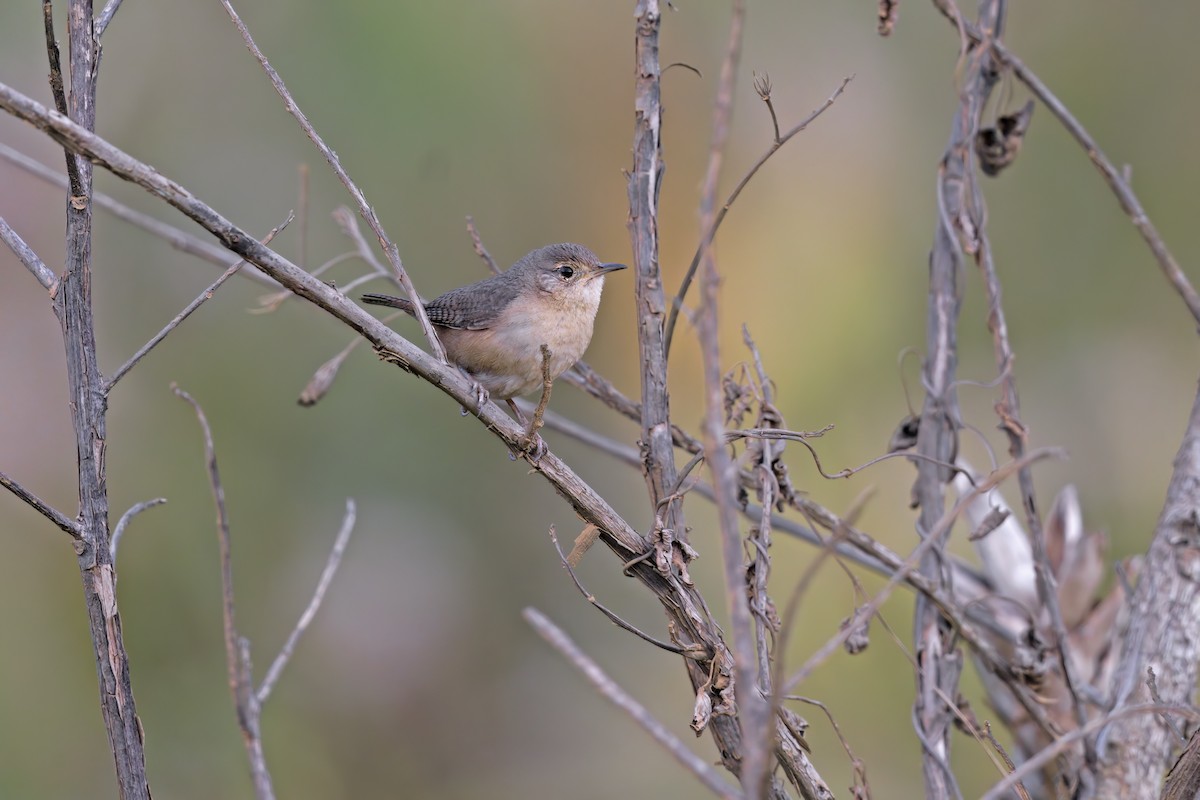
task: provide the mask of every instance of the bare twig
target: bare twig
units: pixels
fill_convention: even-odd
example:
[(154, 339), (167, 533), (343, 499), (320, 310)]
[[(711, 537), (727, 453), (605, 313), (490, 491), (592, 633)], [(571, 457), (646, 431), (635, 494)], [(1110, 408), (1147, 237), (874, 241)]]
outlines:
[(0, 485), (7, 489), (34, 509), (53, 522), (61, 529), (76, 539), (80, 539), (81, 533), (79, 523), (66, 517), (64, 514), (43, 501), (4, 473), (0, 471)]
[(100, 38), (110, 23), (121, 5), (122, 0), (108, 0), (95, 24), (95, 37)]
[(269, 669), (256, 694), (256, 700), (259, 707), (265, 705), (277, 681), (290, 660), (301, 635), (307, 630), (319, 609), (325, 594), (339, 566), (355, 525), (356, 517), (356, 504), (352, 498), (347, 498), (344, 518), (326, 563), (310, 601)]
[(52, 296), (57, 293), (58, 280), (53, 271), (49, 269), (41, 259), (6, 221), (3, 217), (0, 217), (0, 238), (35, 277), (42, 286), (51, 292)]
[(557, 650), (591, 682), (603, 696), (623, 710), (708, 788), (720, 797), (732, 800), (743, 797), (737, 790), (725, 783), (715, 769), (693, 752), (643, 706), (620, 687), (557, 626), (538, 610), (528, 606), (521, 614), (525, 619), (544, 640)]
[[(705, 406), (704, 425), (704, 454), (713, 481), (720, 528), (726, 601), (730, 617), (738, 716), (744, 740), (739, 775), (743, 793), (748, 800), (756, 800), (764, 795), (773, 725), (758, 677), (755, 629), (747, 595), (747, 575), (737, 514), (737, 472), (724, 440), (724, 397), (719, 347), (718, 292), (719, 280), (710, 240), (706, 237), (701, 246), (703, 300), (698, 326), (703, 365)], [(734, 0), (729, 35), (712, 114), (712, 136), (704, 186), (701, 193), (700, 212), (702, 229), (711, 229), (718, 181), (729, 131), (735, 79), (739, 62), (745, 9), (743, 0)]]
[(110, 542), (110, 552), (111, 558), (115, 563), (119, 544), (129, 524), (135, 516), (153, 507), (167, 503), (166, 498), (157, 498), (145, 501), (136, 504), (127, 510), (122, 516), (115, 527)]
[(598, 601), (595, 596), (585, 589), (578, 577), (571, 558), (564, 554), (558, 541), (555, 526), (551, 525), (549, 529), (549, 534), (562, 563), (576, 587), (586, 600), (617, 626), (637, 636), (643, 640), (653, 645), (669, 652), (690, 657), (704, 657), (704, 652), (690, 652), (679, 647), (659, 640), (642, 631), (631, 623), (627, 621)]
[[(52, 94), (57, 112), (69, 117), (62, 72), (60, 51), (54, 31), (53, 6), (51, 0), (43, 0), (42, 6), (45, 38), (50, 70), (49, 79)], [(80, 198), (84, 195), (76, 155), (68, 151), (64, 153), (70, 193), (71, 198)]]
[[(1008, 772), (1013, 771), (1016, 766), (1002, 745), (993, 735), (990, 722), (984, 721), (983, 732), (988, 742), (999, 756), (1002, 760)], [(1021, 800), (1031, 800), (1031, 796), (1022, 783), (1018, 781), (1013, 787)]]
[(326, 145), (293, 98), (280, 77), (254, 41), (248, 29), (234, 9), (229, 0), (221, 0), (224, 7), (241, 34), (245, 44), (260, 64), (283, 101), (287, 110), (296, 120), (309, 138), (321, 153), (354, 200), (361, 214), (376, 235), (393, 269), (395, 277), (413, 304), (413, 315), (418, 321), (433, 353), (441, 362), (448, 363), (445, 350), (429, 320), (422, 301), (400, 259), (398, 248), (388, 237), (380, 221), (359, 187), (351, 179), (343, 167), (336, 153)]
[[(111, 375), (104, 387), (105, 394), (109, 393), (119, 380), (168, 335), (205, 302), (213, 297), (216, 290), (239, 270), (246, 263), (244, 259), (233, 264), (193, 300), (163, 328)], [(290, 213), (282, 224), (272, 229), (260, 242), (265, 245), (273, 240), (276, 235), (294, 219), (294, 214)]]
[(274, 796), (271, 778), (263, 753), (260, 726), (260, 705), (254, 692), (249, 659), (249, 642), (239, 635), (236, 627), (231, 548), (231, 535), (223, 488), (218, 469), (212, 432), (202, 408), (190, 394), (173, 384), (172, 391), (192, 407), (202, 430), (206, 465), (217, 514), (217, 529), (221, 566), (223, 626), (228, 680), (239, 725), (247, 752), (256, 793), (259, 800), (271, 800)]
[(801, 122), (776, 140), (758, 160), (748, 169), (716, 215), (711, 225), (705, 231), (703, 235), (679, 289), (674, 298), (667, 318), (664, 336), (665, 348), (668, 354), (676, 325), (678, 315), (690, 286), (700, 265), (702, 255), (713, 240), (728, 211), (746, 186), (764, 164), (785, 144), (792, 138), (804, 130), (833, 104), (843, 92), (854, 76), (852, 75), (843, 80), (837, 89), (815, 110)]
[(552, 353), (548, 345), (542, 343), (540, 350), (542, 361), (542, 390), (539, 401), (529, 422), (526, 434), (531, 446), (544, 424), (544, 415), (550, 399), (552, 390), (551, 363)]
[(481, 237), (476, 227), (472, 216), (468, 215), (466, 219), (467, 230), (472, 240), (474, 251), (485, 263), (492, 274), (499, 275), (501, 270), (494, 259), (483, 244)]
[(869, 785), (866, 778), (866, 767), (863, 761), (855, 755), (848, 740), (843, 733), (833, 714), (825, 704), (815, 699), (797, 695), (787, 695), (781, 699), (800, 702), (817, 707), (824, 713), (841, 745), (850, 760), (853, 770), (855, 783), (852, 791), (858, 788), (862, 789), (861, 795), (856, 792), (853, 796), (858, 800), (870, 800), (871, 796)]

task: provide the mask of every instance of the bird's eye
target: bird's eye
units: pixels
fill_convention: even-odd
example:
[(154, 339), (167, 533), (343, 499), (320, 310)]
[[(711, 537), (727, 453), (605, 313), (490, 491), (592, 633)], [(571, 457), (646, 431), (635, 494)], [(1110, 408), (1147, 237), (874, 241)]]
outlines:
[(572, 266), (565, 264), (558, 265), (557, 273), (564, 279), (570, 279), (575, 275), (575, 270)]

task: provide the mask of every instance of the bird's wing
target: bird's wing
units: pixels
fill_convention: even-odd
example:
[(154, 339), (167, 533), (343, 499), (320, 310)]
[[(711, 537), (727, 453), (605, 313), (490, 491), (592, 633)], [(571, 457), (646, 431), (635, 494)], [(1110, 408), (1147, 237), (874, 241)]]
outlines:
[(442, 327), (467, 330), (484, 330), (489, 329), (502, 311), (515, 299), (519, 288), (513, 280), (497, 280), (501, 275), (452, 290), (427, 303), (425, 307), (431, 322)]

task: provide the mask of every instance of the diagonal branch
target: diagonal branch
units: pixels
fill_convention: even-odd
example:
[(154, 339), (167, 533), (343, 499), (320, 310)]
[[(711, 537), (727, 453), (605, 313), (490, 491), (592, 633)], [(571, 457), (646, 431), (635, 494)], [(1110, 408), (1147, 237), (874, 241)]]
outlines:
[(241, 34), (248, 48), (261, 65), (277, 92), (283, 100), (287, 110), (296, 120), (309, 138), (321, 153), (354, 200), (361, 214), (373, 230), (393, 269), (396, 278), (413, 303), (413, 312), (435, 356), (443, 362), (447, 362), (445, 350), (429, 320), (422, 301), (401, 261), (397, 247), (388, 237), (374, 210), (367, 202), (365, 196), (343, 167), (337, 154), (327, 146), (293, 98), (280, 77), (255, 43), (249, 31), (228, 0), (220, 0)]
[(354, 528), (356, 517), (356, 505), (353, 499), (347, 497), (346, 510), (342, 524), (309, 604), (304, 611), (266, 675), (257, 692), (257, 702), (259, 706), (265, 705), (275, 684), (290, 660), (300, 638), (310, 625), (320, 607), (326, 592), (339, 566)]
[(57, 293), (58, 280), (53, 271), (49, 269), (36, 253), (4, 219), (0, 216), (0, 238), (35, 277), (42, 286), (51, 292), (52, 296)]
[(727, 785), (713, 767), (697, 755), (644, 707), (621, 688), (557, 626), (538, 610), (528, 607), (521, 614), (540, 636), (565, 657), (610, 701), (626, 712), (674, 757), (691, 772), (711, 791), (721, 798), (736, 800), (743, 797), (737, 790)]
[[(244, 259), (236, 262), (229, 267), (209, 286), (192, 301), (161, 330), (145, 344), (128, 360), (115, 371), (105, 384), (104, 391), (107, 395), (121, 378), (147, 354), (206, 301), (212, 298), (216, 290), (239, 270), (246, 263)], [(261, 241), (263, 245), (270, 243), (279, 232), (293, 220), (294, 215), (290, 214), (282, 224), (272, 229)]]
[(4, 473), (0, 471), (0, 485), (7, 489), (34, 509), (53, 522), (61, 529), (76, 539), (80, 539), (81, 533), (79, 524), (45, 502)]

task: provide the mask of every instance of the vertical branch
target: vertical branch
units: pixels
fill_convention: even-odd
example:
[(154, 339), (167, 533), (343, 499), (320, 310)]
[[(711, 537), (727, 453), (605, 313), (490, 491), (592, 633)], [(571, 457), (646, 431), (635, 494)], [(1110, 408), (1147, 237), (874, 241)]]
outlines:
[[(918, 533), (928, 537), (944, 511), (945, 484), (952, 476), (942, 464), (953, 462), (957, 450), (958, 406), (954, 385), (957, 363), (957, 328), (961, 297), (962, 250), (976, 253), (983, 215), (968, 192), (972, 167), (971, 146), (985, 103), (998, 77), (986, 43), (976, 43), (966, 54), (967, 67), (948, 144), (938, 169), (938, 222), (930, 258), (926, 356), (922, 374), (927, 393), (919, 426), (916, 496), (920, 506)], [(923, 771), (927, 798), (951, 798), (960, 794), (949, 764), (953, 713), (945, 700), (956, 696), (963, 654), (952, 646), (953, 636), (947, 621), (923, 594), (917, 600), (914, 615), (914, 640), (917, 658), (917, 694), (914, 705), (914, 723), (922, 748)], [(943, 549), (931, 548), (921, 558), (920, 573), (938, 590), (948, 582), (943, 570)], [(980, 9), (981, 27), (996, 34), (1001, 27), (1005, 0), (985, 0)]]
[[(704, 455), (712, 476), (720, 527), (727, 604), (730, 613), (735, 669), (735, 694), (744, 747), (740, 775), (743, 793), (748, 800), (762, 798), (768, 767), (771, 731), (769, 707), (759, 686), (754, 625), (749, 606), (743, 544), (738, 523), (738, 471), (725, 444), (724, 397), (719, 347), (718, 295), (720, 282), (710, 238), (701, 245), (701, 304), (698, 323), (704, 378), (705, 413), (703, 427)], [(700, 227), (703, 232), (713, 227), (718, 180), (729, 131), (735, 80), (738, 66), (745, 9), (742, 0), (734, 0), (729, 40), (719, 79), (712, 117), (712, 139), (700, 206)]]
[[(666, 354), (663, 344), (664, 294), (658, 256), (657, 209), (664, 166), (661, 148), (662, 115), (658, 39), (661, 14), (657, 0), (639, 0), (637, 5), (636, 40), (634, 163), (629, 182), (630, 215), (627, 224), (632, 242), (640, 358), (642, 366), (642, 430), (641, 434), (643, 467), (653, 507), (669, 494), (678, 481), (670, 425)], [(680, 537), (686, 536), (680, 498), (665, 503), (664, 525)]]
[[(115, 592), (115, 575), (110, 554), (105, 466), (106, 433), (104, 379), (98, 367), (91, 292), (92, 163), (77, 158), (79, 190), (72, 193), (67, 202), (66, 270), (54, 308), (63, 330), (73, 426), (76, 434), (81, 535), (76, 550), (82, 579), (100, 687), (101, 708), (115, 762), (119, 792), (122, 799), (149, 798), (140, 721), (136, 715)], [(98, 46), (93, 34), (91, 0), (71, 0), (68, 15), (70, 78), (69, 112), (71, 119), (89, 131), (94, 131)]]
[(253, 685), (249, 641), (237, 632), (232, 567), (231, 533), (223, 485), (220, 478), (211, 428), (201, 407), (191, 395), (172, 384), (172, 391), (193, 408), (204, 437), (205, 463), (216, 510), (222, 592), (222, 617), (228, 681), (249, 761), (256, 795), (259, 800), (274, 800), (272, 780), (265, 762), (260, 727), (261, 707)]

